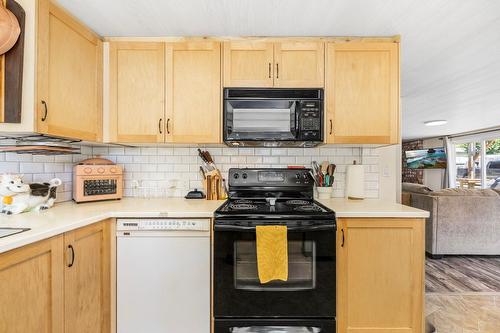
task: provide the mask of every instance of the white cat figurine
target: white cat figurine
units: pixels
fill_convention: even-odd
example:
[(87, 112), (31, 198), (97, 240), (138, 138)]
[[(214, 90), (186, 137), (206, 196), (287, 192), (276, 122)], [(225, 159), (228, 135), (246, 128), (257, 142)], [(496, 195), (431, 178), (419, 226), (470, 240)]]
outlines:
[(52, 179), (49, 183), (41, 183), (25, 184), (22, 180), (22, 176), (7, 174), (0, 175), (0, 212), (8, 215), (21, 213), (27, 211), (35, 211), (44, 210), (52, 207), (56, 198), (56, 192), (57, 186), (61, 185), (62, 181), (57, 178)]

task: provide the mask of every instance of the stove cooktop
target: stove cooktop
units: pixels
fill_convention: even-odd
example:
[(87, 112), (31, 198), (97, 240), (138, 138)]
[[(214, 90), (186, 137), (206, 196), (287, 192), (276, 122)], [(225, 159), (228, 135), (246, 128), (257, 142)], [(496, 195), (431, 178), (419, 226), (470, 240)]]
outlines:
[(275, 202), (269, 202), (275, 200), (253, 199), (228, 199), (220, 208), (216, 210), (215, 214), (216, 218), (223, 218), (225, 217), (232, 218), (236, 217), (241, 218), (246, 218), (259, 217), (281, 219), (279, 218), (309, 219), (315, 217), (334, 218), (334, 212), (314, 200), (298, 199), (276, 199)]

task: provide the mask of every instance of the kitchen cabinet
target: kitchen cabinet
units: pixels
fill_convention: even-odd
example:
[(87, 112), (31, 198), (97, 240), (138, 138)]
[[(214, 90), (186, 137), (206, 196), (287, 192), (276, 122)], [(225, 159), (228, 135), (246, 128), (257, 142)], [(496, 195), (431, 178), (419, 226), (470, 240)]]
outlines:
[(273, 87), (274, 69), (274, 44), (270, 42), (244, 41), (232, 41), (228, 42), (224, 42), (224, 87)]
[(36, 130), (40, 133), (89, 141), (100, 141), (102, 137), (102, 75), (103, 71), (102, 62), (102, 42), (99, 36), (77, 21), (73, 17), (49, 0), (38, 0), (37, 38), (37, 60), (36, 99), (35, 103), (36, 113)]
[(106, 220), (64, 234), (64, 248), (66, 252), (64, 275), (64, 296), (65, 332), (77, 333), (82, 332), (110, 332), (110, 310), (111, 306), (110, 295), (111, 284), (110, 279), (110, 264), (111, 252), (110, 247), (111, 243), (110, 222)]
[(176, 143), (220, 143), (221, 127), (221, 68), (220, 61), (221, 57), (220, 42), (178, 42), (178, 43), (166, 43), (166, 141)]
[(111, 220), (105, 220), (100, 222), (45, 240), (0, 254), (0, 332), (35, 332), (60, 333), (97, 332), (106, 333), (111, 332), (111, 292), (112, 288), (111, 277)]
[(350, 42), (327, 43), (326, 70), (326, 109), (327, 119), (326, 123), (327, 143), (358, 144), (394, 144), (399, 142), (400, 112), (400, 82), (399, 59), (399, 42), (372, 42), (354, 41)]
[(19, 332), (62, 333), (64, 328), (63, 257), (63, 236), (58, 236), (1, 254), (0, 255), (0, 332)]
[(275, 73), (275, 87), (289, 88), (306, 87), (324, 87), (324, 43), (320, 42), (279, 42), (274, 44)]
[(371, 218), (361, 219), (347, 218), (338, 220), (337, 243), (337, 320), (339, 333), (384, 332), (409, 332), (418, 333), (423, 332), (424, 276), (424, 221), (420, 219), (393, 219)]
[(109, 76), (110, 80), (109, 131), (109, 141), (123, 143), (220, 143), (221, 109), (220, 42), (193, 42), (160, 43), (152, 42), (110, 42)]
[(324, 86), (324, 43), (317, 41), (298, 41), (289, 40), (281, 42), (241, 41), (230, 41), (224, 43), (224, 87), (292, 87), (296, 88), (305, 87), (319, 88)]
[(112, 42), (109, 47), (109, 138), (111, 142), (132, 143), (151, 143), (164, 142), (165, 138), (165, 50), (164, 43), (146, 42)]

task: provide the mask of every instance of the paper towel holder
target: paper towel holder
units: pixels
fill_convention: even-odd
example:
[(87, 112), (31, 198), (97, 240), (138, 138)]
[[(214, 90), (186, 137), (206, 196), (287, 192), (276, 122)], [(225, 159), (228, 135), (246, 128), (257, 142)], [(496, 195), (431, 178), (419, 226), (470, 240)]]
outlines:
[[(347, 195), (347, 199), (350, 200), (364, 200), (364, 173), (365, 172), (361, 171), (362, 172), (360, 176), (359, 176), (361, 184), (358, 184), (358, 188), (354, 190), (349, 188), (351, 187), (349, 184), (351, 180), (348, 174), (347, 179), (347, 189), (346, 187)], [(356, 160), (353, 160), (353, 166), (359, 166), (363, 167), (359, 163), (358, 165)], [(352, 191), (356, 195), (351, 195), (353, 194)], [(347, 171), (348, 173), (349, 175), (349, 171)]]

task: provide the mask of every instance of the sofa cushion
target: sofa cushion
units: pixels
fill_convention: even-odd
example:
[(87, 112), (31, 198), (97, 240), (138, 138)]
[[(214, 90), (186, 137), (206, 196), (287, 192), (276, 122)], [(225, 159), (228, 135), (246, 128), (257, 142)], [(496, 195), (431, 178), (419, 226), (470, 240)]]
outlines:
[(435, 196), (465, 196), (486, 197), (498, 197), (499, 195), (496, 191), (489, 189), (473, 189), (453, 188), (447, 188), (449, 189), (445, 189), (438, 191), (430, 193), (430, 195)]
[(402, 183), (402, 190), (403, 192), (407, 192), (423, 194), (428, 194), (432, 192), (432, 190), (426, 186), (421, 184), (409, 183)]

